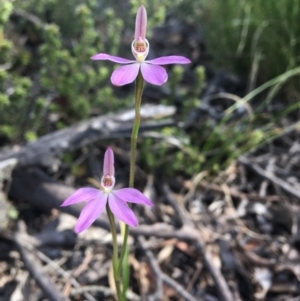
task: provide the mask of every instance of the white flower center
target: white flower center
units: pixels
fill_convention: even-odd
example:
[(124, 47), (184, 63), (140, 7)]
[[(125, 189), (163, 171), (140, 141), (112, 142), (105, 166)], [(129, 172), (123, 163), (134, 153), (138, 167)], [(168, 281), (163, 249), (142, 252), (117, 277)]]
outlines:
[(132, 52), (134, 56), (138, 62), (143, 62), (146, 58), (149, 52), (149, 42), (146, 40), (148, 39), (142, 40), (140, 37), (139, 40), (135, 40), (133, 41), (131, 46)]
[(101, 185), (103, 188), (104, 192), (109, 193), (113, 188), (115, 184), (115, 177), (113, 176), (108, 175), (104, 175), (103, 177), (102, 175), (101, 181)]

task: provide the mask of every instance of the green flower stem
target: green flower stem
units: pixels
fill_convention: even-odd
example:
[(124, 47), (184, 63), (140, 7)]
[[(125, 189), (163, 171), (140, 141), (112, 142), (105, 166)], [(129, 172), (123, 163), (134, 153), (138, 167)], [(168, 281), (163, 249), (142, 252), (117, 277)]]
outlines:
[[(131, 137), (131, 147), (130, 168), (129, 187), (134, 187), (135, 166), (137, 141), (140, 124), (141, 117), (140, 116), (140, 112), (141, 102), (144, 85), (144, 80), (140, 71), (136, 79), (135, 100), (135, 117)], [(118, 267), (117, 271), (119, 276), (121, 274), (121, 270), (123, 270), (123, 297), (126, 301), (126, 293), (129, 283), (129, 270), (128, 255), (129, 255), (127, 242), (128, 238), (129, 226), (125, 224), (123, 234), (123, 241), (121, 253)]]
[(113, 250), (113, 254), (112, 261), (114, 277), (117, 294), (118, 301), (122, 301), (123, 299), (122, 293), (121, 290), (121, 282), (120, 275), (118, 272), (118, 251), (117, 238), (117, 234), (115, 225), (114, 216), (111, 211), (107, 203), (106, 208), (106, 209), (110, 225), (112, 236)]
[(139, 73), (136, 80), (135, 101), (135, 116), (131, 137), (131, 151), (130, 166), (130, 170), (129, 187), (134, 187), (135, 166), (136, 154), (136, 150), (138, 134), (139, 129), (140, 125), (140, 112), (141, 102), (144, 85), (144, 80), (140, 71), (139, 72)]

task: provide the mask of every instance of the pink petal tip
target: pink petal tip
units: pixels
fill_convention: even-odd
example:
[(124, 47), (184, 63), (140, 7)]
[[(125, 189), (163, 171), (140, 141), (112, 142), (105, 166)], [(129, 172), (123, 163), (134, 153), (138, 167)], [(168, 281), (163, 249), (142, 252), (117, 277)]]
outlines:
[(63, 202), (60, 206), (63, 207), (75, 204), (86, 201), (87, 202), (91, 200), (96, 198), (101, 192), (97, 189), (88, 187), (84, 188), (81, 188), (77, 190)]
[(146, 10), (144, 6), (140, 6), (137, 13), (136, 17), (135, 30), (135, 37), (134, 35), (135, 40), (138, 40), (140, 38), (143, 40), (145, 40), (146, 36), (147, 20), (147, 14)]
[(173, 55), (175, 56), (170, 56), (160, 57), (152, 60), (146, 61), (147, 63), (155, 65), (159, 65), (176, 64), (188, 64), (192, 62), (189, 59), (182, 56), (177, 56)]
[(109, 206), (112, 212), (117, 218), (130, 226), (135, 227), (138, 225), (138, 221), (134, 213), (131, 208), (127, 205), (128, 204), (116, 196), (118, 195), (112, 194), (109, 196), (108, 203), (109, 201)]
[(113, 151), (109, 146), (106, 151), (104, 156), (103, 173), (104, 176), (114, 176), (115, 172), (114, 165), (114, 155)]
[(119, 57), (110, 55), (108, 54), (103, 53), (99, 53), (91, 57), (92, 60), (107, 60), (121, 64), (126, 64), (131, 63), (136, 61), (126, 59), (124, 58)]
[(111, 82), (116, 86), (122, 86), (131, 83), (135, 80), (137, 76), (139, 71), (140, 65), (139, 63), (135, 63), (133, 64), (127, 65), (120, 67), (114, 71), (111, 77)]
[(125, 202), (131, 203), (135, 203), (150, 206), (154, 206), (152, 202), (142, 193), (138, 190), (133, 188), (123, 188), (118, 190), (112, 191), (114, 192), (112, 193)]
[(154, 85), (161, 85), (165, 83), (167, 81), (168, 77), (166, 70), (162, 67), (157, 65), (148, 64), (145, 62), (141, 64), (141, 71), (142, 75), (145, 80), (146, 81)]

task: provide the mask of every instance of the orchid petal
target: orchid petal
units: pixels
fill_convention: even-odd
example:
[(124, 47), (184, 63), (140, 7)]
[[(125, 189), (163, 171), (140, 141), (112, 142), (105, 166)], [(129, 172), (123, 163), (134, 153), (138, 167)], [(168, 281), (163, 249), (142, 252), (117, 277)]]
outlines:
[(86, 229), (97, 219), (104, 209), (107, 202), (107, 200), (108, 194), (104, 193), (101, 193), (99, 197), (95, 199), (92, 200), (85, 205), (81, 212), (76, 224), (75, 228), (75, 232), (77, 233), (81, 232)]
[(165, 57), (160, 57), (152, 60), (146, 61), (145, 62), (150, 64), (157, 65), (177, 64), (187, 64), (192, 62), (188, 59), (182, 56), (163, 56)]
[(141, 66), (141, 70), (143, 78), (148, 82), (155, 85), (161, 85), (167, 81), (168, 77), (166, 70), (162, 67), (161, 66), (153, 65), (145, 63), (142, 63)]
[(81, 188), (77, 190), (60, 205), (62, 207), (78, 203), (86, 201), (87, 202), (91, 200), (96, 198), (101, 192), (97, 189), (87, 187), (89, 188)]
[(136, 16), (135, 31), (135, 40), (137, 40), (140, 38), (143, 40), (145, 40), (146, 36), (147, 18), (147, 14), (146, 10), (144, 6), (140, 6), (140, 8), (139, 8)]
[(122, 188), (124, 189), (114, 190), (112, 193), (118, 197), (122, 200), (126, 202), (133, 203), (141, 204), (151, 206), (153, 206), (153, 203), (142, 193), (136, 189), (132, 188)]
[(137, 219), (134, 213), (129, 207), (126, 202), (125, 202), (118, 197), (118, 196), (114, 194), (110, 194), (109, 196), (108, 203), (109, 201), (109, 206), (113, 214), (119, 219), (125, 223), (131, 226), (135, 227), (139, 224), (138, 223)]
[(121, 64), (126, 64), (135, 62), (136, 61), (126, 59), (124, 58), (119, 57), (110, 55), (108, 54), (103, 53), (99, 53), (91, 57), (92, 60), (107, 60), (115, 62)]
[(115, 172), (114, 165), (114, 154), (111, 148), (109, 146), (106, 151), (104, 156), (103, 171), (103, 175), (105, 176), (109, 175), (110, 176), (114, 176)]
[(132, 82), (136, 79), (137, 76), (139, 71), (140, 65), (139, 63), (135, 63), (129, 65), (123, 66), (119, 68), (114, 71), (111, 77), (111, 82), (116, 86), (122, 86), (128, 84)]

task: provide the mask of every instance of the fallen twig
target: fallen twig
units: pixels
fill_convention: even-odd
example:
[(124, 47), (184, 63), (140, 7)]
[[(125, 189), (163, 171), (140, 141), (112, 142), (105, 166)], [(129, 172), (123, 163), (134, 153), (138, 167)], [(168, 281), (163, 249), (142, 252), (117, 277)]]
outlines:
[[(272, 195), (260, 196), (259, 194), (253, 193), (249, 193), (241, 192), (234, 188), (230, 187), (228, 187), (228, 191), (232, 197), (240, 199), (246, 199), (252, 201), (266, 201), (264, 202), (278, 201), (282, 200), (282, 197), (277, 195)], [(201, 179), (202, 180), (195, 185), (195, 186), (199, 186), (203, 189), (211, 190), (218, 193), (224, 194), (224, 190), (223, 190), (222, 186), (216, 183), (206, 181)], [(185, 185), (186, 188), (190, 189), (190, 190), (195, 188), (194, 183), (190, 183), (186, 182)]]
[[(43, 253), (30, 244), (31, 241), (34, 241), (34, 238), (28, 234), (23, 230), (15, 235), (7, 232), (3, 232), (0, 234), (4, 237), (13, 241), (17, 244), (21, 255), (23, 260), (25, 259), (24, 263), (27, 269), (31, 272), (33, 266), (33, 279), (34, 277), (39, 285), (41, 284), (37, 280), (43, 280), (39, 278), (41, 273), (49, 278), (45, 273), (43, 273), (43, 268), (39, 265), (34, 257), (38, 257), (42, 261), (48, 264), (62, 276), (70, 281), (73, 286), (79, 290), (81, 289), (81, 286), (72, 275), (67, 272), (61, 268), (58, 264)], [(48, 282), (42, 282), (42, 285), (45, 285), (45, 289), (49, 290), (51, 295), (54, 291), (54, 297), (58, 297), (55, 299), (48, 299), (55, 301), (63, 300), (64, 301), (69, 300), (68, 298), (64, 297), (58, 292), (56, 288), (50, 279), (49, 279), (51, 283), (48, 286)], [(82, 293), (87, 301), (97, 301), (92, 295), (87, 292), (83, 290)], [(58, 299), (59, 295), (64, 299)], [(36, 280), (35, 276), (40, 279)], [(53, 285), (55, 289), (53, 291)], [(36, 256), (33, 255), (34, 252)], [(35, 270), (38, 269), (38, 271)]]
[(39, 286), (42, 290), (47, 298), (51, 301), (65, 301), (70, 300), (63, 296), (56, 286), (51, 280), (47, 274), (43, 271), (43, 267), (37, 259), (37, 256), (35, 255), (34, 248), (28, 244), (25, 243), (24, 237), (24, 233), (18, 231), (14, 237), (14, 242), (16, 243), (23, 262), (26, 268)]
[(250, 160), (246, 157), (245, 156), (241, 156), (238, 161), (248, 166), (264, 178), (268, 180), (274, 184), (280, 187), (288, 193), (294, 196), (300, 200), (300, 190), (295, 188), (289, 184), (285, 181), (279, 178), (270, 171), (265, 170), (262, 168), (257, 164)]
[[(12, 158), (18, 159), (17, 167), (36, 166), (42, 166), (54, 168), (58, 165), (60, 156), (65, 152), (73, 150), (102, 139), (122, 137), (130, 135), (132, 127), (132, 120), (134, 116), (134, 110), (128, 110), (117, 113), (106, 115), (90, 119), (90, 120), (76, 124), (70, 127), (44, 136), (35, 141), (23, 146), (15, 146), (11, 148), (4, 149), (0, 154), (0, 162)], [(158, 116), (172, 116), (175, 112), (175, 107), (160, 105), (150, 105), (148, 104), (141, 107), (141, 115), (143, 119), (152, 119)], [(161, 128), (168, 126), (173, 126), (177, 123), (172, 120), (166, 120), (162, 121), (150, 121), (142, 123), (140, 129), (141, 132)]]
[(194, 297), (187, 291), (182, 286), (167, 275), (161, 271), (161, 270), (153, 254), (150, 250), (146, 248), (145, 243), (145, 241), (143, 237), (139, 236), (138, 238), (139, 242), (145, 253), (149, 261), (149, 263), (156, 277), (156, 291), (149, 298), (149, 300), (161, 300), (163, 297), (163, 293), (162, 284), (163, 282), (175, 289), (178, 294), (183, 298), (186, 300), (191, 301), (200, 301)]

